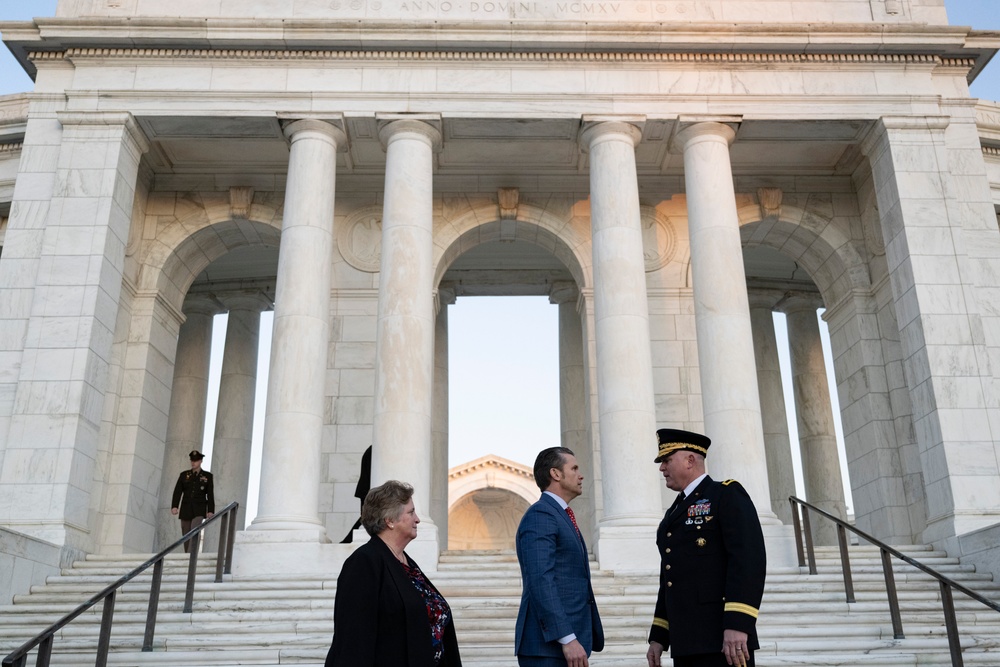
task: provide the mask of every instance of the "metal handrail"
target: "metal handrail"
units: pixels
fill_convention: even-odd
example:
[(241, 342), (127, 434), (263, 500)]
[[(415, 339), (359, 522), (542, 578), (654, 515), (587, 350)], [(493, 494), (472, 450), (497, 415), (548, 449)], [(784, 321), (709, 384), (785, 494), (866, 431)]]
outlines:
[(114, 609), (118, 589), (151, 566), (154, 567), (142, 650), (151, 652), (163, 570), (163, 563), (165, 556), (186, 542), (191, 541), (186, 591), (183, 612), (191, 614), (200, 535), (212, 522), (221, 521), (219, 546), (215, 582), (221, 582), (223, 573), (230, 574), (232, 563), (232, 545), (235, 535), (236, 520), (239, 503), (232, 502), (211, 518), (191, 530), (175, 542), (80, 605), (8, 655), (2, 660), (2, 667), (26, 667), (27, 656), (37, 646), (36, 667), (49, 667), (55, 633), (61, 629), (97, 603), (103, 601), (102, 618), (94, 667), (106, 667), (109, 650)]
[[(964, 667), (952, 590), (956, 590), (994, 610), (1000, 612), (1000, 605), (988, 599), (920, 562), (911, 558), (838, 517), (832, 515), (794, 496), (790, 496), (799, 566), (804, 567), (808, 564), (810, 576), (817, 574), (815, 555), (808, 513), (813, 512), (832, 521), (837, 525), (838, 543), (840, 550), (847, 602), (854, 603), (855, 599), (847, 543), (846, 531), (850, 530), (858, 536), (879, 547), (895, 639), (904, 639), (901, 614), (890, 556), (894, 556), (934, 578), (939, 582), (942, 605), (951, 657), (952, 667)], [(799, 520), (798, 506), (802, 506), (803, 522)], [(805, 535), (805, 553), (803, 549), (803, 540), (800, 533)]]

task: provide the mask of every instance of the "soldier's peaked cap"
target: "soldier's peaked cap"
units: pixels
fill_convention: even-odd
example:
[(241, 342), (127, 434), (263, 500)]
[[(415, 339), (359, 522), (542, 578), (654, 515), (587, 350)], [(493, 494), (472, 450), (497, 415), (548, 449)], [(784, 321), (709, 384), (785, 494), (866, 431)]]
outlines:
[(659, 463), (672, 453), (682, 450), (691, 451), (706, 456), (711, 440), (705, 435), (678, 429), (658, 429), (657, 436), (658, 455), (653, 462)]
[(204, 459), (204, 455), (198, 450), (194, 450), (189, 453), (189, 459), (192, 461), (200, 460)]

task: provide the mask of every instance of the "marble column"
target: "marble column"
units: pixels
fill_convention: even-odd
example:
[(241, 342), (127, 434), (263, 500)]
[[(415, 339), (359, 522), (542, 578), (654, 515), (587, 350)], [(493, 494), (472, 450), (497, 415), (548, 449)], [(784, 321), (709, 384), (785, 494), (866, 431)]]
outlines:
[(435, 569), (438, 555), (436, 526), (430, 514), (432, 449), (431, 444), (435, 316), (434, 312), (432, 251), (433, 201), (432, 186), (433, 154), (441, 139), (431, 117), (381, 116), (380, 137), (387, 151), (382, 226), (382, 246), (376, 331), (375, 396), (373, 431), (372, 486), (393, 478), (410, 484), (415, 488), (414, 503), (422, 522), (417, 539), (422, 543), (409, 550), (419, 562)]
[(325, 529), (318, 516), (318, 498), (321, 470), (321, 435), (324, 419), (328, 347), (336, 158), (337, 148), (347, 140), (342, 130), (326, 122), (308, 119), (292, 122), (284, 130), (291, 143), (277, 275), (268, 393), (266, 405), (258, 512), (251, 526), (252, 530), (282, 530), (290, 541), (326, 541)]
[(164, 463), (159, 498), (156, 551), (162, 549), (181, 536), (179, 520), (170, 513), (173, 490), (179, 474), (190, 468), (189, 451), (202, 449), (206, 415), (211, 346), (214, 315), (220, 311), (221, 305), (211, 296), (194, 294), (185, 299), (182, 309), (186, 319), (179, 329), (165, 443)]
[(455, 303), (455, 293), (453, 289), (438, 288), (436, 301), (437, 313), (435, 321), (434, 352), (432, 455), (430, 517), (438, 528), (439, 541), (441, 545), (448, 545), (448, 509), (449, 505), (448, 486), (449, 456), (449, 379), (448, 306)]
[[(847, 518), (845, 498), (832, 409), (818, 320), (817, 311), (823, 304), (818, 294), (795, 292), (786, 296), (779, 306), (786, 315), (787, 321), (792, 375), (806, 500), (833, 515), (843, 519)], [(821, 519), (811, 522), (816, 545), (836, 545), (836, 527), (831, 521)]]
[(781, 373), (779, 362), (773, 315), (774, 306), (785, 296), (783, 290), (751, 289), (749, 293), (749, 302), (764, 439), (768, 478), (772, 509), (783, 524), (791, 524), (792, 516), (788, 498), (795, 494), (794, 470)]
[(635, 157), (635, 147), (642, 133), (635, 124), (618, 120), (594, 119), (581, 136), (581, 144), (590, 154), (591, 229), (592, 241), (598, 402), (603, 492), (603, 513), (598, 526), (597, 549), (602, 568), (657, 562), (655, 552), (643, 546), (661, 518), (659, 484), (650, 455), (655, 448), (656, 421), (653, 393), (652, 364), (644, 260)]
[(708, 458), (709, 471), (715, 479), (737, 478), (748, 491), (762, 519), (777, 522), (771, 508), (750, 314), (729, 148), (736, 132), (728, 125), (717, 122), (698, 122), (685, 126), (675, 138), (683, 150), (698, 353), (706, 433), (713, 442)]
[(575, 284), (555, 284), (549, 295), (550, 302), (558, 305), (560, 409), (561, 445), (574, 451), (585, 478), (583, 495), (574, 502), (574, 510), (581, 532), (588, 544), (593, 544), (593, 528), (595, 511), (593, 449), (590, 445), (587, 428), (587, 398), (584, 362), (583, 327), (579, 310), (580, 294)]
[(217, 510), (234, 501), (240, 504), (237, 527), (241, 529), (248, 518), (246, 514), (251, 457), (261, 312), (272, 307), (270, 300), (260, 292), (220, 294), (221, 301), (229, 310), (219, 389), (219, 395), (211, 469), (214, 479)]

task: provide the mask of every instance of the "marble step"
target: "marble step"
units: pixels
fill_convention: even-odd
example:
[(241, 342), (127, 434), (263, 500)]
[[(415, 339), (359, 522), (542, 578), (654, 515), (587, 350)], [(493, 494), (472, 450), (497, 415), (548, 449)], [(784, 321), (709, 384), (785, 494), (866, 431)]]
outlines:
[[(227, 576), (223, 583), (214, 583), (215, 557), (199, 558), (194, 614), (179, 613), (186, 580), (187, 556), (179, 555), (167, 560), (153, 653), (138, 652), (145, 620), (149, 574), (130, 581), (117, 599), (110, 665), (118, 667), (172, 665), (224, 667), (231, 665), (321, 665), (330, 641), (336, 576), (245, 578)], [(802, 568), (770, 570), (760, 623), (762, 646), (756, 663), (762, 667), (800, 667), (806, 665), (884, 665), (888, 667), (951, 667), (936, 582), (897, 559), (893, 561), (907, 639), (893, 640), (877, 548), (851, 547), (852, 570), (858, 603), (845, 602), (838, 550), (819, 550), (820, 575), (807, 575)], [(470, 667), (513, 667), (513, 627), (520, 595), (519, 573), (513, 551), (466, 554), (445, 553), (434, 579), (454, 607), (464, 663)], [(10, 605), (0, 606), (0, 656), (145, 559), (142, 555), (132, 558), (92, 556)], [(656, 591), (656, 578), (645, 573), (593, 571), (593, 581), (610, 643), (604, 653), (594, 655), (591, 664), (600, 667), (644, 666), (645, 636)], [(958, 594), (955, 598), (966, 666), (1000, 666), (1000, 615)], [(101, 612), (99, 604), (59, 633), (53, 666), (92, 665)], [(998, 597), (999, 587), (988, 576), (930, 549), (915, 547), (905, 552), (989, 597)]]

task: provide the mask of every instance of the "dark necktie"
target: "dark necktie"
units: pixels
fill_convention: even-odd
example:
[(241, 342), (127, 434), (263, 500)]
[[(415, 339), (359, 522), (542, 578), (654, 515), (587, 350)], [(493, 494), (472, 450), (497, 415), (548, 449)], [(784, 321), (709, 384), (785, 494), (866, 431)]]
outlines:
[(578, 536), (582, 539), (582, 536), (579, 529), (573, 510), (567, 506), (566, 511), (575, 529)]
[(679, 510), (684, 499), (686, 497), (684, 492), (681, 492), (677, 497), (668, 512), (668, 517), (672, 516)]

